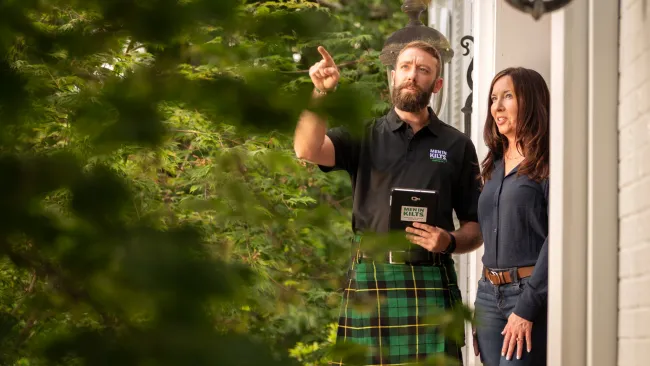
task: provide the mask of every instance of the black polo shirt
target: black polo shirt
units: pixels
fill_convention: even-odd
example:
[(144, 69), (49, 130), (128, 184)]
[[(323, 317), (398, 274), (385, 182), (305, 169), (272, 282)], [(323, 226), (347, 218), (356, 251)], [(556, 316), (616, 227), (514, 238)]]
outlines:
[(322, 171), (345, 170), (350, 174), (353, 191), (353, 213), (352, 224), (355, 232), (372, 232), (383, 233), (389, 231), (389, 204), (390, 192), (393, 187), (436, 190), (440, 192), (437, 219), (443, 229), (454, 231), (453, 210), (460, 221), (477, 221), (477, 207), (480, 188), (478, 159), (474, 145), (468, 137), (456, 129), (440, 121), (429, 108), (429, 124), (415, 134), (407, 123), (401, 121), (393, 108), (388, 114), (370, 123), (361, 137), (355, 139), (343, 128), (333, 128), (326, 133), (332, 141), (335, 149), (335, 167), (320, 166)]
[(536, 182), (523, 175), (517, 175), (518, 168), (516, 167), (506, 175), (503, 159), (498, 159), (495, 163), (495, 167), (490, 179), (486, 181), (479, 199), (479, 221), (484, 242), (484, 254), (482, 259), (484, 266), (493, 269), (505, 269), (514, 267), (535, 266), (534, 271), (518, 301), (514, 311), (518, 315), (532, 322), (540, 311), (545, 309), (547, 301), (548, 275), (548, 205), (549, 181)]

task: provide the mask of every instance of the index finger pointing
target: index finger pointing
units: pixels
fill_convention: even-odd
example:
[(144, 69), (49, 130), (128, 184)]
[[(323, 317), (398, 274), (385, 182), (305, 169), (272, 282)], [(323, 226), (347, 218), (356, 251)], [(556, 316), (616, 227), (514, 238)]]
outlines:
[(333, 58), (331, 56), (324, 47), (320, 46), (318, 48), (318, 52), (322, 55), (323, 59), (326, 63), (331, 65), (335, 65)]

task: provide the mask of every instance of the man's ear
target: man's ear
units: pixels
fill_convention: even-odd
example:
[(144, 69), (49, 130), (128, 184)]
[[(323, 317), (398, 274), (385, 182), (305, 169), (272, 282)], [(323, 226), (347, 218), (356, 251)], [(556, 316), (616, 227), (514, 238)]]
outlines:
[(391, 71), (391, 80), (394, 86), (395, 77), (395, 73), (396, 73), (394, 69), (392, 70)]
[(442, 78), (438, 78), (434, 83), (433, 93), (438, 93), (441, 89), (443, 86), (443, 80)]

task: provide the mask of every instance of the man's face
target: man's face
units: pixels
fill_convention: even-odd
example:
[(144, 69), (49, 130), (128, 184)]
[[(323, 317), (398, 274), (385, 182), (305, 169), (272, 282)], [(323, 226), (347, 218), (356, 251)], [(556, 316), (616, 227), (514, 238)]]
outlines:
[(415, 48), (409, 48), (402, 53), (397, 60), (396, 67), (392, 72), (393, 89), (392, 98), (394, 106), (399, 109), (406, 112), (417, 112), (427, 107), (432, 93), (436, 93), (442, 88), (442, 78), (436, 78), (439, 66), (437, 60), (431, 55), (425, 51)]

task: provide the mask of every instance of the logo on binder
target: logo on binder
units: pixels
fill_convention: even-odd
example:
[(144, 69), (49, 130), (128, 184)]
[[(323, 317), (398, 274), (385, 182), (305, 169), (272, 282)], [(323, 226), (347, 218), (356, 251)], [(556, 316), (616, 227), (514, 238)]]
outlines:
[(401, 221), (418, 222), (426, 222), (427, 214), (427, 207), (401, 206)]

